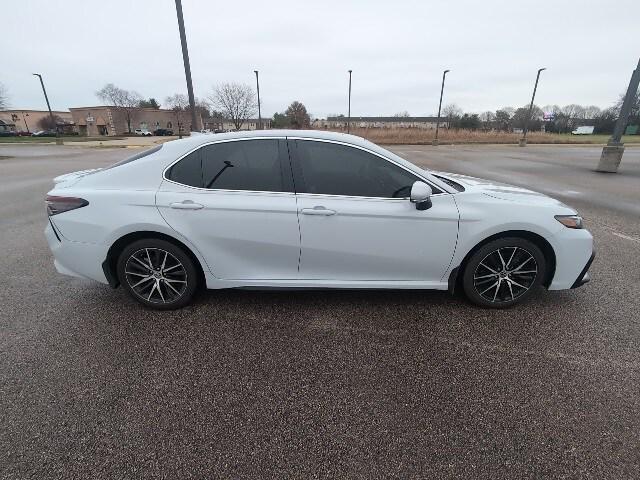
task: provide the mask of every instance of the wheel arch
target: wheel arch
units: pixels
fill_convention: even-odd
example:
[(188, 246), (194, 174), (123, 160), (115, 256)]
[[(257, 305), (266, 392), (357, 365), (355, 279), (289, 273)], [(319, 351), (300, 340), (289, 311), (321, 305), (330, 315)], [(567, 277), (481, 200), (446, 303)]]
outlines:
[(459, 265), (452, 270), (449, 279), (449, 289), (452, 293), (461, 280), (462, 276), (461, 274), (464, 270), (470, 258), (475, 252), (488, 243), (500, 238), (512, 237), (521, 238), (530, 241), (540, 248), (544, 256), (546, 263), (546, 272), (545, 277), (542, 283), (547, 289), (552, 281), (555, 274), (556, 262), (556, 257), (555, 252), (551, 244), (542, 236), (534, 232), (523, 230), (508, 230), (499, 232), (485, 238), (469, 250)]
[(117, 273), (117, 262), (120, 255), (126, 246), (135, 241), (143, 239), (158, 239), (167, 241), (182, 249), (192, 260), (198, 272), (199, 280), (202, 286), (206, 285), (206, 280), (203, 267), (197, 255), (183, 242), (167, 234), (155, 231), (137, 231), (125, 234), (116, 240), (109, 249), (102, 265), (102, 269), (109, 284), (112, 288), (117, 288), (120, 284)]

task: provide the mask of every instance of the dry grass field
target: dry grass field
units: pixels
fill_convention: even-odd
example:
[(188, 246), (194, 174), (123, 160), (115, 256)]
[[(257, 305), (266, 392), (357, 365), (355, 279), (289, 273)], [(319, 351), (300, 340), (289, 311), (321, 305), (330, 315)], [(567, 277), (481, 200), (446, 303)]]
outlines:
[[(351, 133), (365, 138), (375, 143), (391, 145), (396, 144), (430, 144), (435, 136), (435, 130), (412, 128), (352, 128)], [(522, 134), (502, 132), (490, 132), (455, 129), (446, 130), (446, 128), (439, 131), (439, 140), (441, 144), (517, 144)], [(528, 143), (535, 144), (605, 144), (610, 136), (607, 135), (584, 135), (576, 136), (569, 134), (557, 134), (537, 132), (529, 132), (527, 135)], [(622, 137), (625, 143), (640, 143), (640, 135)], [(335, 130), (344, 132), (346, 130)]]

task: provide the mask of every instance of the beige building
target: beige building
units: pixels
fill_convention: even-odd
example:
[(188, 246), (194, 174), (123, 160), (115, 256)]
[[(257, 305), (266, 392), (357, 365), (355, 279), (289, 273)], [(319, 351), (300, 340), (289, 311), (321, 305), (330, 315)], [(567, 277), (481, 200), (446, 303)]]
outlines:
[[(235, 124), (229, 120), (223, 120), (220, 118), (204, 118), (203, 121), (204, 128), (209, 130), (216, 131), (222, 130), (223, 131), (232, 131), (236, 130)], [(255, 118), (251, 119), (247, 119), (242, 125), (241, 130), (257, 130), (259, 127), (259, 120)], [(267, 118), (261, 119), (262, 125), (261, 129), (271, 129), (271, 119)]]
[[(0, 123), (2, 130), (18, 132), (36, 132), (44, 129), (39, 125), (42, 119), (49, 119), (49, 111), (23, 109), (8, 110), (0, 111)], [(62, 120), (57, 122), (59, 127), (66, 133), (71, 133), (76, 129), (73, 121), (72, 114), (68, 111), (52, 111), (53, 117)]]
[[(110, 106), (93, 106), (85, 107), (70, 108), (73, 119), (78, 128), (80, 135), (97, 136), (101, 135), (108, 136), (121, 135), (129, 132), (127, 113), (124, 109)], [(140, 129), (152, 132), (157, 129), (166, 129), (173, 130), (176, 135), (181, 124), (184, 132), (189, 131), (191, 121), (189, 112), (176, 112), (172, 110), (147, 108), (134, 108), (129, 113), (129, 118), (131, 125), (131, 132)], [(197, 119), (202, 125), (202, 118)]]
[[(409, 128), (436, 129), (437, 117), (351, 117), (351, 128)], [(324, 128), (339, 129), (347, 127), (347, 117), (328, 117), (326, 120), (322, 119), (315, 120), (312, 126), (315, 128)], [(440, 117), (440, 127), (446, 127), (448, 123), (445, 117)]]

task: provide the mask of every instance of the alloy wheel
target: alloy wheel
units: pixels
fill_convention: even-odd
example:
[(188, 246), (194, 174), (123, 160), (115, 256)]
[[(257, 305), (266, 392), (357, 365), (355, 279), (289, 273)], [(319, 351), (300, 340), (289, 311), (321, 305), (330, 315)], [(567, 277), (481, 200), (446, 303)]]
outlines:
[(187, 288), (187, 272), (184, 266), (174, 255), (167, 251), (159, 248), (143, 248), (130, 255), (125, 264), (125, 274), (128, 284), (133, 292), (142, 299), (148, 302), (160, 304), (170, 304), (181, 298)]
[(482, 298), (492, 303), (501, 303), (512, 302), (527, 292), (534, 285), (538, 271), (538, 265), (533, 255), (524, 248), (507, 246), (499, 248), (485, 256), (475, 269), (473, 280), (473, 284), (476, 291)]

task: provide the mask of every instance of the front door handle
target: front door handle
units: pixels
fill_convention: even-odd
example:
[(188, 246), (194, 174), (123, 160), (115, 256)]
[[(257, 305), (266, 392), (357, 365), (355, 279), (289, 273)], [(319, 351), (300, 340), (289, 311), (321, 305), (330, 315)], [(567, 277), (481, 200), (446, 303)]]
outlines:
[(331, 216), (336, 214), (336, 211), (328, 209), (327, 209), (323, 206), (316, 206), (312, 208), (305, 208), (301, 210), (301, 213), (307, 215)]
[(170, 203), (170, 207), (175, 209), (194, 210), (198, 210), (203, 208), (205, 207), (201, 204), (196, 203), (190, 200), (185, 200), (182, 202), (176, 202)]

